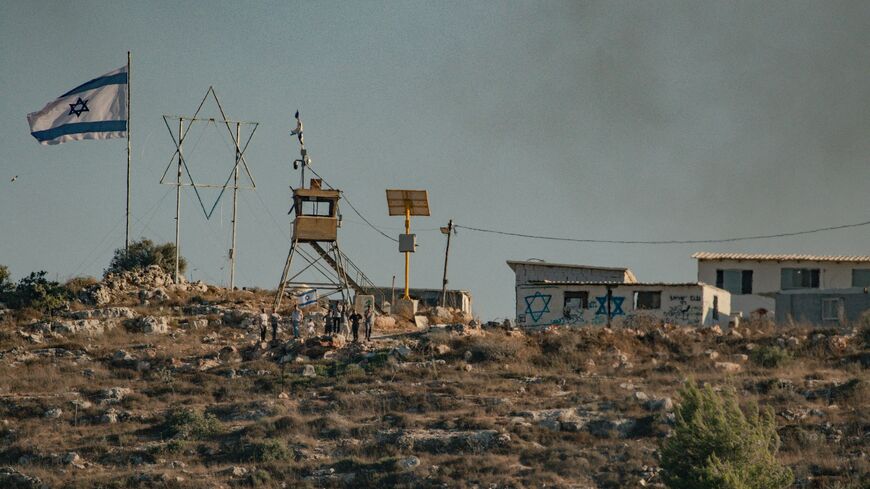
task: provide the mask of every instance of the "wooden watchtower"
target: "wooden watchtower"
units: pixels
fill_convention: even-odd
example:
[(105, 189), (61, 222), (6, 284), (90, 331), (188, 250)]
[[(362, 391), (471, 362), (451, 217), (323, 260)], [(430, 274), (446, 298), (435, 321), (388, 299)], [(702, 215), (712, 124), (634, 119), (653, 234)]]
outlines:
[[(293, 209), (294, 215), (292, 243), (283, 270), (274, 303), (275, 311), (279, 308), (288, 286), (304, 284), (293, 281), (306, 270), (313, 267), (329, 281), (320, 283), (304, 282), (305, 286), (321, 289), (331, 290), (330, 294), (340, 293), (342, 300), (350, 300), (350, 289), (359, 294), (368, 294), (373, 285), (366, 276), (343, 254), (338, 245), (338, 231), (340, 224), (339, 202), (341, 198), (341, 191), (337, 189), (323, 189), (321, 179), (311, 179), (309, 188), (298, 188), (293, 191)], [(290, 276), (293, 259), (298, 254), (309, 264), (294, 275)], [(306, 244), (316, 252), (316, 257), (300, 250), (302, 244)], [(317, 264), (322, 259), (330, 268)], [(324, 270), (332, 273), (326, 274)]]

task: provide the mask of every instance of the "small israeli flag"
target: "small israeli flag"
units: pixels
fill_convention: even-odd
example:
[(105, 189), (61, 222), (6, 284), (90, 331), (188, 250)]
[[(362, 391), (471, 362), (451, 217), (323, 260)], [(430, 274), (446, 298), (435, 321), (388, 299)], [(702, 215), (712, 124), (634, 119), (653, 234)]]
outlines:
[(297, 295), (297, 303), (300, 307), (312, 304), (317, 302), (317, 293), (316, 289), (310, 289)]
[(127, 105), (128, 75), (126, 66), (89, 81), (65, 93), (37, 112), (30, 113), (27, 117), (32, 135), (43, 145), (56, 144), (77, 140), (122, 138), (127, 136), (127, 127), (128, 109)]

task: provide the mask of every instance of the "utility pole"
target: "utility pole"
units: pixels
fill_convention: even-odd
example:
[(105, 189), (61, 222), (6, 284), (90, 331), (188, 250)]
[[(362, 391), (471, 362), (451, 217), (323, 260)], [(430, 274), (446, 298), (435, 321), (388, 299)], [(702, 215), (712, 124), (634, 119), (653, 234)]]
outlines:
[(175, 258), (174, 281), (175, 285), (179, 283), (179, 266), (180, 246), (179, 242), (180, 228), (180, 204), (181, 182), (183, 158), (181, 149), (184, 136), (184, 131), (183, 118), (179, 118), (178, 162), (177, 171), (176, 189), (175, 244)]
[(446, 228), (442, 227), (440, 228), (441, 232), (447, 235), (447, 240), (445, 252), (444, 267), (443, 274), (442, 289), (441, 306), (446, 307), (447, 284), (448, 282), (447, 275), (450, 244), (453, 227), (453, 220), (450, 219)]
[(232, 230), (231, 229), (232, 239), (232, 246), (229, 253), (230, 261), (230, 272), (229, 289), (234, 291), (234, 280), (236, 260), (236, 233), (237, 211), (237, 198), (239, 186), (238, 183), (239, 175), (240, 145), (240, 123), (236, 122), (236, 132), (235, 136), (236, 142), (236, 148), (234, 174), (233, 199)]

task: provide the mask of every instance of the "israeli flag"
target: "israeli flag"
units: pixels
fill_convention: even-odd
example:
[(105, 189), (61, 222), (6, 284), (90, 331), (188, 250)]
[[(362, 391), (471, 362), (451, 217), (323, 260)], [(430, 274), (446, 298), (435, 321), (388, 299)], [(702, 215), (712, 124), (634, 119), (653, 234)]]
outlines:
[(297, 295), (297, 303), (300, 307), (312, 304), (317, 302), (317, 293), (316, 289), (310, 289)]
[(27, 116), (32, 135), (43, 145), (56, 144), (77, 140), (122, 138), (127, 136), (127, 127), (128, 109), (127, 105), (128, 75), (126, 66), (89, 81), (65, 93), (37, 112), (31, 113)]

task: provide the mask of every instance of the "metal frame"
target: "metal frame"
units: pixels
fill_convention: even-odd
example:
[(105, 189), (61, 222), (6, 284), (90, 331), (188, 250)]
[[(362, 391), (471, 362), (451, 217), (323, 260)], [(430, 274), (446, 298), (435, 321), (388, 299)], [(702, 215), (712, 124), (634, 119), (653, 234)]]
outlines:
[[(174, 280), (177, 284), (179, 280), (180, 233), (180, 200), (182, 187), (192, 187), (207, 221), (211, 218), (226, 189), (233, 188), (232, 239), (232, 246), (229, 251), (230, 268), (229, 287), (231, 291), (235, 286), (236, 238), (236, 228), (238, 217), (237, 199), (239, 190), (256, 190), (256, 184), (248, 166), (244, 155), (260, 123), (252, 121), (240, 121), (228, 119), (221, 103), (212, 86), (210, 86), (192, 117), (177, 115), (163, 115), (164, 122), (176, 147), (160, 179), (160, 184), (176, 186), (175, 241), (176, 250)], [(226, 181), (221, 185), (196, 183), (188, 166), (182, 150), (186, 129), (189, 131), (195, 122), (223, 123), (235, 147), (235, 163)], [(197, 117), (210, 94), (214, 100), (221, 115), (222, 119)], [(197, 188), (219, 188), (222, 189), (209, 211), (207, 209)], [(249, 125), (253, 127), (243, 146), (241, 144), (241, 125)], [(250, 186), (239, 184), (239, 169), (241, 165), (250, 181)], [(166, 177), (174, 162), (177, 166), (176, 178), (174, 182), (166, 181)], [(178, 135), (177, 139), (168, 120), (178, 120)], [(190, 183), (183, 183), (182, 178), (182, 167), (187, 175)], [(186, 128), (184, 121), (188, 121)]]

